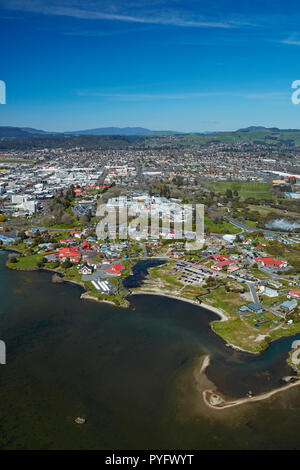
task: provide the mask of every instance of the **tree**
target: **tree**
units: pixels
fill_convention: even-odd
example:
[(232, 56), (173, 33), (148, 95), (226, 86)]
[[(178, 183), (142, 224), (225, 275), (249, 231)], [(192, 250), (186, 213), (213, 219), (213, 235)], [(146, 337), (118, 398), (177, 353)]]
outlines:
[(89, 218), (87, 214), (83, 215), (80, 219), (80, 224), (85, 225), (89, 222)]
[(22, 231), (18, 232), (18, 237), (22, 240), (26, 239), (27, 237), (25, 233), (25, 231)]
[(183, 177), (179, 175), (176, 175), (176, 183), (175, 183), (178, 188), (183, 185), (184, 181)]
[(73, 223), (73, 219), (71, 215), (67, 213), (64, 213), (61, 218), (61, 223), (67, 225), (71, 225)]
[(63, 261), (62, 266), (64, 269), (68, 269), (72, 267), (73, 265), (69, 258), (66, 258), (64, 262)]

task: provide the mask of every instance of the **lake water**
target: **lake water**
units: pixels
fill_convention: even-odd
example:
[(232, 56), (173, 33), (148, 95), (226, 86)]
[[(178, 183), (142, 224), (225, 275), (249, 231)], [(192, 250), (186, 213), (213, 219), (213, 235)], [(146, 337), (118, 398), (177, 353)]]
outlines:
[[(209, 328), (209, 322), (218, 318), (215, 314), (191, 304), (159, 296), (141, 295), (132, 296), (130, 309), (119, 309), (106, 304), (80, 300), (81, 288), (67, 283), (57, 284), (51, 283), (51, 275), (44, 272), (25, 273), (8, 270), (5, 266), (6, 253), (0, 251), (0, 337), (7, 344), (7, 365), (0, 365), (0, 449), (254, 449), (300, 448), (300, 388), (296, 387), (269, 400), (227, 410), (215, 411), (205, 407), (194, 376), (195, 368), (203, 354), (211, 355), (211, 364), (207, 370), (208, 380), (216, 384), (220, 392), (229, 397), (245, 396), (248, 390), (258, 393), (280, 385), (280, 377), (292, 373), (285, 361), (293, 339), (286, 338), (275, 343), (262, 355), (254, 356), (232, 350)], [(86, 417), (86, 425), (77, 425), (73, 421), (76, 416)]]

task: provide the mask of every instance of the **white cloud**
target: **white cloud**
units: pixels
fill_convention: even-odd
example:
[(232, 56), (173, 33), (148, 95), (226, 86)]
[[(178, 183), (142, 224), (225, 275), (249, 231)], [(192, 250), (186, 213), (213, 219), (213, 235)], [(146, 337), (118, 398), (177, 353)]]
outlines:
[(300, 40), (288, 39), (280, 41), (281, 44), (293, 45), (300, 46)]
[(211, 98), (224, 97), (233, 97), (245, 99), (255, 99), (259, 100), (270, 99), (283, 99), (290, 96), (290, 92), (259, 92), (255, 93), (235, 92), (226, 91), (222, 92), (213, 91), (209, 92), (189, 92), (167, 93), (129, 93), (107, 92), (95, 90), (76, 90), (75, 92), (77, 96), (86, 97), (95, 97), (131, 101), (165, 100), (182, 100), (206, 98), (213, 97)]
[(216, 20), (211, 17), (209, 18), (203, 17), (199, 12), (200, 8), (196, 11), (188, 10), (188, 8), (184, 7), (176, 9), (164, 8), (164, 1), (160, 0), (154, 5), (150, 1), (137, 4), (133, 4), (125, 0), (108, 5), (100, 1), (86, 0), (84, 9), (82, 6), (83, 1), (73, 0), (69, 1), (63, 0), (59, 2), (55, 0), (2, 0), (1, 7), (11, 10), (30, 12), (48, 15), (65, 16), (79, 19), (94, 20), (105, 20), (134, 23), (164, 25), (199, 28), (203, 27), (212, 28), (233, 28), (249, 24), (245, 21), (229, 20)]

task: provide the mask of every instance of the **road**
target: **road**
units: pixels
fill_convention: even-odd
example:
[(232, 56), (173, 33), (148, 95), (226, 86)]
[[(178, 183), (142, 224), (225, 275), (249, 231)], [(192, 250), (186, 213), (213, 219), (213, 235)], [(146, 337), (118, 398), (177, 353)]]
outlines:
[(136, 161), (136, 166), (137, 178), (139, 182), (140, 185), (143, 185), (145, 182), (143, 174), (141, 165), (139, 161)]
[(257, 227), (255, 228), (249, 226), (239, 221), (237, 221), (231, 218), (224, 216), (224, 219), (228, 221), (228, 222), (246, 232), (257, 232), (259, 231), (264, 233), (264, 235), (269, 236), (276, 234), (283, 235), (287, 235), (287, 232), (282, 231), (270, 230), (262, 229)]
[(255, 284), (253, 282), (249, 281), (246, 282), (246, 283), (248, 286), (249, 287), (253, 302), (256, 304), (260, 304), (259, 299), (255, 288)]
[(233, 225), (243, 230), (243, 231), (250, 232), (256, 232), (258, 229), (250, 227), (243, 223), (230, 218), (224, 217), (224, 219), (225, 219)]
[(97, 184), (101, 186), (105, 185), (104, 184), (105, 179), (109, 172), (109, 170), (104, 168), (102, 173), (100, 177), (98, 179)]
[(277, 316), (279, 316), (279, 317), (284, 319), (285, 318), (285, 314), (281, 312), (280, 312), (275, 309), (271, 307), (267, 307), (262, 305), (265, 310), (269, 311)]

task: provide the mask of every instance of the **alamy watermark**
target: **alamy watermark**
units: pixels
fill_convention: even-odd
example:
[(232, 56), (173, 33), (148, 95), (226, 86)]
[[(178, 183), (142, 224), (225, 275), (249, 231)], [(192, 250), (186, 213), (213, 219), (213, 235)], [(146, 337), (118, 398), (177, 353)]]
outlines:
[(6, 345), (4, 341), (0, 340), (0, 365), (5, 365), (6, 363)]
[(128, 240), (129, 239), (139, 241), (153, 238), (158, 239), (173, 239), (185, 241), (185, 250), (193, 251), (202, 248), (204, 244), (204, 204), (180, 204), (176, 203), (164, 204), (153, 203), (146, 205), (137, 203), (129, 204), (117, 200), (111, 205), (99, 203), (96, 216), (101, 219), (98, 224), (96, 230), (97, 238), (101, 240), (110, 239)]
[(300, 103), (300, 97), (299, 99), (300, 91), (300, 80), (294, 80), (292, 83), (291, 88), (295, 89), (295, 90), (292, 94), (291, 99), (293, 104), (297, 104), (296, 105)]
[(0, 80), (0, 104), (6, 104), (6, 85), (4, 81), (2, 80)]

